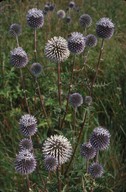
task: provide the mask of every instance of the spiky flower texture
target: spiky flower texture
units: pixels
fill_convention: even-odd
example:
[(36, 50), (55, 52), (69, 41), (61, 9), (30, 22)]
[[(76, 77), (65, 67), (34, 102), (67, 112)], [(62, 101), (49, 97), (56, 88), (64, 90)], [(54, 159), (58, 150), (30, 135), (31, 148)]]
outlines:
[(58, 10), (57, 13), (58, 18), (63, 19), (65, 18), (66, 14), (64, 10)]
[(114, 25), (109, 18), (106, 18), (104, 17), (100, 19), (96, 24), (96, 33), (98, 37), (105, 39), (109, 39), (113, 36), (114, 30)]
[(91, 175), (93, 178), (98, 178), (102, 176), (103, 174), (103, 168), (101, 164), (97, 163), (94, 163), (90, 165), (88, 169), (88, 171)]
[(90, 142), (95, 149), (98, 150), (105, 150), (107, 147), (108, 149), (108, 147), (110, 143), (110, 134), (108, 130), (101, 127), (98, 127), (94, 129), (92, 134), (91, 135)]
[(17, 172), (23, 175), (26, 175), (31, 173), (35, 170), (36, 166), (36, 162), (35, 158), (32, 153), (31, 153), (27, 150), (24, 150), (20, 151), (18, 155), (16, 157), (15, 164), (15, 168), (16, 172)]
[(11, 65), (17, 68), (22, 68), (26, 66), (28, 62), (28, 57), (25, 51), (20, 47), (13, 49), (10, 53), (10, 61)]
[(47, 158), (45, 157), (51, 156), (55, 158), (56, 158), (56, 159), (60, 165), (66, 163), (70, 158), (72, 154), (72, 147), (69, 141), (68, 140), (68, 139), (61, 135), (55, 135), (48, 138), (47, 138), (43, 145), (42, 149), (44, 157)]
[(34, 135), (36, 133), (37, 129), (37, 121), (35, 117), (31, 115), (27, 114), (25, 115), (23, 115), (20, 120), (19, 122), (20, 128), (22, 134), (27, 137), (30, 136)]
[(91, 144), (90, 143), (90, 142), (86, 143), (85, 143), (81, 145), (81, 151), (80, 149), (81, 156), (87, 159), (87, 160), (92, 159), (96, 156), (96, 152), (95, 148), (93, 148)]
[(92, 23), (92, 19), (90, 15), (86, 14), (84, 14), (80, 16), (79, 21), (80, 25), (84, 28), (85, 28), (89, 27)]
[(42, 70), (42, 65), (38, 63), (33, 63), (30, 68), (30, 70), (33, 76), (34, 75), (36, 77), (37, 77), (41, 74)]
[(90, 34), (86, 36), (85, 43), (87, 47), (95, 47), (97, 44), (97, 40), (96, 36), (92, 35), (94, 34)]
[(44, 22), (44, 16), (42, 11), (36, 8), (33, 8), (29, 10), (26, 17), (27, 18), (27, 22), (30, 27), (36, 29), (37, 28), (41, 28), (43, 26)]
[(20, 35), (22, 30), (21, 25), (20, 25), (16, 23), (15, 23), (11, 25), (9, 31), (11, 35), (15, 37), (15, 36), (19, 36)]
[(19, 144), (20, 150), (27, 150), (31, 151), (33, 148), (32, 140), (27, 138), (25, 138), (21, 140)]
[(55, 157), (51, 156), (47, 156), (44, 160), (44, 162), (45, 166), (48, 171), (55, 171), (57, 169), (58, 163), (57, 159)]
[(81, 95), (78, 93), (74, 93), (69, 96), (69, 101), (71, 105), (75, 108), (76, 108), (82, 105), (83, 103), (83, 99), (82, 95)]
[(74, 32), (69, 35), (68, 36), (68, 40), (67, 38), (68, 43), (68, 47), (71, 53), (78, 54), (82, 53), (84, 50), (85, 46), (85, 42), (83, 34), (82, 34), (78, 32)]
[(45, 54), (47, 58), (54, 62), (62, 62), (64, 61), (69, 57), (70, 53), (68, 49), (68, 45), (66, 40), (62, 37), (52, 37), (54, 38), (50, 38), (52, 39), (48, 41), (45, 47)]

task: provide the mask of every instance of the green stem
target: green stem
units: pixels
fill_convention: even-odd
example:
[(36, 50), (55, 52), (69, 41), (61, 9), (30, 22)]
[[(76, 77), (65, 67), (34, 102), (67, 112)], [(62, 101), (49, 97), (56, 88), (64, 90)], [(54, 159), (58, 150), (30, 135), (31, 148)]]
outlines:
[(27, 99), (26, 94), (25, 84), (23, 74), (22, 69), (20, 69), (20, 77), (23, 90), (24, 94), (25, 101), (28, 113), (30, 114), (30, 111)]
[(79, 133), (75, 147), (71, 158), (69, 163), (67, 167), (64, 175), (66, 176), (71, 165), (73, 160), (78, 146), (81, 140), (82, 134), (86, 120), (87, 115), (87, 111), (85, 111), (83, 120), (80, 132)]
[(34, 29), (34, 50), (35, 62), (37, 58), (37, 36), (36, 29)]
[(19, 42), (17, 34), (16, 37), (17, 47), (19, 47)]
[(104, 39), (102, 39), (100, 51), (98, 59), (98, 62), (96, 67), (96, 71), (93, 79), (91, 84), (90, 93), (91, 97), (93, 93), (93, 86), (96, 80), (98, 73), (101, 59), (101, 56), (103, 51), (104, 45)]

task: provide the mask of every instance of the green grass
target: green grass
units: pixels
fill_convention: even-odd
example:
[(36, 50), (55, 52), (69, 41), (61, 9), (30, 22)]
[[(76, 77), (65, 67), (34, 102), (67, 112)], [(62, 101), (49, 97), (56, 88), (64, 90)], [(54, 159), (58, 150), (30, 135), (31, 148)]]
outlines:
[[(46, 139), (48, 134), (52, 133), (61, 133), (67, 137), (74, 144), (76, 139), (73, 135), (72, 124), (72, 115), (73, 111), (70, 106), (63, 130), (59, 130), (57, 126), (59, 115), (63, 116), (63, 112), (65, 108), (65, 99), (67, 95), (71, 70), (71, 66), (74, 58), (72, 54), (66, 62), (62, 64), (62, 71), (63, 105), (61, 112), (57, 100), (57, 78), (56, 65), (45, 58), (44, 49), (46, 43), (52, 36), (62, 36), (65, 38), (72, 32), (77, 31), (83, 33), (83, 29), (79, 26), (78, 21), (80, 15), (87, 12), (93, 19), (93, 25), (87, 30), (87, 34), (91, 33), (95, 34), (95, 27), (96, 21), (102, 17), (107, 17), (111, 18), (115, 25), (115, 31), (114, 35), (109, 41), (105, 41), (105, 45), (103, 53), (98, 77), (94, 87), (93, 103), (88, 112), (81, 144), (88, 139), (93, 129), (99, 125), (107, 127), (111, 134), (111, 141), (110, 148), (106, 151), (100, 153), (100, 161), (104, 166), (105, 172), (104, 176), (96, 181), (95, 187), (94, 191), (101, 192), (124, 192), (126, 189), (125, 178), (126, 180), (126, 167), (125, 152), (126, 148), (125, 144), (126, 134), (125, 126), (126, 122), (126, 71), (126, 67), (125, 63), (126, 59), (125, 50), (126, 46), (125, 43), (126, 39), (125, 35), (126, 25), (126, 2), (115, 0), (97, 1), (79, 0), (75, 2), (81, 7), (80, 12), (71, 11), (72, 22), (69, 26), (63, 21), (59, 22), (55, 12), (60, 9), (66, 9), (68, 2), (64, 0), (62, 3), (56, 0), (56, 10), (45, 17), (45, 23), (42, 29), (37, 30), (37, 62), (43, 64), (44, 72), (39, 79), (39, 81), (47, 112), (50, 118), (51, 129), (49, 133), (46, 120), (41, 112), (39, 97), (35, 92), (36, 88), (34, 80), (30, 75), (26, 69), (22, 69), (25, 77), (26, 92), (31, 112), (38, 120), (38, 132), (33, 139), (35, 147), (35, 152), (38, 162), (38, 168), (34, 173), (30, 175), (31, 185), (31, 191), (37, 192), (44, 191), (44, 182), (49, 191), (57, 192), (57, 180), (55, 174), (50, 175), (51, 179), (48, 176), (48, 174), (43, 165), (42, 154), (41, 149), (37, 148), (37, 145), (42, 143)], [(42, 9), (45, 1), (30, 1), (26, 0), (23, 2), (14, 0), (6, 1), (0, 3), (0, 15), (1, 19), (0, 24), (0, 40), (1, 44), (0, 59), (0, 83), (1, 87), (0, 92), (0, 144), (0, 192), (15, 192), (26, 191), (26, 182), (24, 177), (16, 173), (14, 167), (14, 162), (18, 149), (18, 145), (21, 138), (23, 138), (19, 130), (18, 122), (22, 114), (28, 113), (25, 105), (24, 96), (20, 83), (20, 71), (11, 67), (10, 63), (10, 51), (17, 46), (14, 38), (9, 35), (9, 28), (12, 23), (20, 23), (22, 26), (22, 34), (19, 38), (19, 43), (28, 54), (29, 60), (29, 67), (34, 62), (33, 45), (33, 30), (28, 27), (26, 21), (26, 14), (29, 9), (35, 7)], [(85, 161), (80, 157), (79, 146), (75, 158), (69, 173), (68, 182), (62, 177), (64, 192), (68, 191), (73, 192), (79, 192), (83, 191), (82, 185), (84, 184), (88, 192), (92, 182), (85, 173)], [(92, 79), (97, 62), (100, 46), (100, 39), (97, 46), (90, 51), (87, 63), (86, 72), (75, 73), (74, 80), (74, 84), (72, 88), (72, 92), (78, 92), (84, 96), (89, 94), (87, 87), (88, 83)], [(77, 119), (78, 125), (77, 129), (79, 130), (85, 109), (85, 105), (78, 109)], [(76, 64), (76, 68), (80, 69), (83, 63), (83, 56), (81, 55), (75, 57)]]

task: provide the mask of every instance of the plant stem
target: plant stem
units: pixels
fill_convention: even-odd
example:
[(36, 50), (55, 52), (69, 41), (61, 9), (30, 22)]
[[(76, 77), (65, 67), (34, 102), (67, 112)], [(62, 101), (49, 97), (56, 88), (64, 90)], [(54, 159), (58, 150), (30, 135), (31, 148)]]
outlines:
[(86, 172), (88, 173), (89, 161), (90, 160), (86, 160)]
[(40, 88), (39, 83), (36, 77), (35, 82), (37, 86), (38, 92), (38, 93), (40, 100), (42, 110), (47, 122), (49, 129), (50, 127), (50, 125), (48, 119), (47, 113), (45, 108), (44, 103), (43, 97), (42, 97)]
[(64, 174), (66, 176), (69, 169), (71, 165), (75, 155), (76, 151), (81, 139), (82, 134), (86, 120), (87, 115), (87, 111), (85, 111), (83, 120), (80, 132), (79, 133), (75, 147), (70, 161), (68, 165)]
[(17, 34), (16, 37), (17, 47), (19, 47), (19, 42)]
[(102, 39), (100, 51), (98, 59), (98, 62), (96, 67), (96, 71), (93, 79), (91, 85), (90, 92), (90, 96), (92, 96), (93, 92), (93, 86), (96, 80), (98, 73), (101, 59), (102, 52), (104, 47), (104, 39)]
[(36, 50), (37, 44), (37, 38), (36, 29), (34, 29), (34, 50), (35, 62), (37, 58), (37, 48)]
[(76, 118), (77, 108), (75, 106), (74, 110), (73, 121), (73, 131), (75, 134), (76, 136)]
[(96, 163), (100, 162), (99, 161), (99, 151), (97, 151), (96, 156)]
[(57, 188), (58, 186), (58, 192), (61, 192), (61, 186), (60, 173), (59, 166), (57, 169), (57, 177), (58, 183)]
[[(58, 97), (60, 109), (61, 109), (62, 102), (61, 101), (61, 84), (62, 86), (61, 79), (61, 67), (59, 62), (57, 65), (58, 81)], [(61, 118), (59, 115), (59, 129), (61, 126)]]
[(66, 106), (65, 112), (61, 123), (61, 130), (64, 124), (65, 118), (67, 114), (68, 110), (69, 98), (70, 93), (72, 86), (73, 78), (74, 74), (75, 60), (73, 63), (73, 67), (72, 68), (70, 81), (68, 91), (67, 97)]
[(30, 114), (30, 110), (28, 105), (28, 101), (27, 100), (25, 86), (24, 79), (22, 69), (20, 69), (20, 77), (23, 90), (24, 94), (25, 101), (28, 113)]
[(29, 175), (26, 175), (27, 187), (28, 192), (30, 191), (30, 184)]

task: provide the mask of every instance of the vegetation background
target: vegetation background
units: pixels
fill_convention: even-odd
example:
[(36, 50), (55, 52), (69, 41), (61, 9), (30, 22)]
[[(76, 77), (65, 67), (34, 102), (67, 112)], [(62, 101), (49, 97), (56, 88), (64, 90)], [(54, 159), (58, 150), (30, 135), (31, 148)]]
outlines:
[[(46, 59), (44, 55), (44, 48), (47, 41), (54, 36), (63, 36), (65, 39), (69, 33), (76, 31), (83, 33), (83, 29), (79, 26), (78, 19), (84, 13), (89, 14), (93, 20), (93, 24), (88, 30), (87, 34), (95, 34), (95, 26), (97, 21), (102, 17), (110, 17), (115, 25), (115, 31), (114, 35), (110, 40), (105, 42), (105, 47), (103, 52), (100, 71), (98, 79), (94, 87), (94, 93), (93, 104), (86, 120), (86, 131), (83, 140), (89, 137), (90, 132), (99, 124), (108, 128), (111, 134), (111, 144), (109, 149), (101, 155), (100, 160), (105, 167), (105, 173), (103, 178), (99, 179), (97, 187), (95, 191), (112, 192), (126, 192), (126, 160), (125, 156), (126, 148), (125, 141), (126, 143), (126, 34), (126, 1), (120, 0), (76, 0), (75, 2), (81, 10), (77, 11), (70, 11), (72, 21), (69, 25), (63, 20), (59, 21), (57, 17), (56, 12), (60, 9), (66, 10), (68, 6), (69, 1), (65, 0), (56, 0), (52, 1), (56, 6), (54, 11), (45, 16), (45, 22), (43, 28), (37, 31), (37, 59), (43, 66), (44, 72), (39, 79), (43, 96), (48, 113), (52, 117), (51, 121), (52, 129), (58, 132), (57, 125), (57, 117), (59, 114), (59, 110), (56, 98), (57, 92), (57, 76), (55, 66)], [(16, 42), (14, 38), (9, 35), (9, 26), (14, 23), (18, 23), (22, 25), (22, 34), (19, 38), (19, 43), (29, 55), (29, 66), (34, 62), (33, 47), (33, 30), (28, 27), (26, 21), (26, 16), (28, 9), (36, 7), (40, 9), (44, 9), (45, 0), (6, 0), (0, 2), (0, 88), (0, 175), (0, 192), (16, 192), (25, 191), (24, 184), (24, 178), (15, 172), (14, 165), (14, 161), (15, 157), (18, 152), (18, 144), (22, 137), (19, 131), (18, 122), (22, 114), (27, 113), (22, 89), (20, 85), (20, 72), (16, 69), (12, 68), (10, 64), (10, 51), (16, 47)], [(34, 80), (27, 71), (26, 69), (23, 69), (26, 85), (26, 92), (30, 108), (33, 115), (35, 115), (38, 121), (38, 133), (34, 138), (34, 142), (37, 146), (37, 142), (42, 143), (47, 136), (47, 124), (45, 119), (42, 115), (38, 96), (35, 93), (35, 87)], [(77, 91), (83, 95), (88, 95), (86, 76), (91, 77), (97, 61), (100, 44), (100, 40), (96, 48), (91, 49), (87, 64), (87, 74), (82, 73), (75, 75), (74, 81), (76, 82), (73, 91)], [(70, 186), (68, 191), (73, 192), (81, 191), (82, 180), (81, 176), (85, 173), (82, 167), (84, 163), (78, 152), (78, 156), (74, 162), (74, 171), (71, 170), (71, 177), (69, 178)], [(32, 187), (31, 191), (44, 191), (42, 178), (47, 179), (47, 172), (43, 169), (41, 149), (35, 152), (40, 166), (39, 177), (37, 172), (33, 173), (30, 177), (32, 183)], [(74, 56), (70, 56), (68, 60), (62, 67), (62, 79), (64, 92), (67, 91), (69, 80), (69, 70)], [(66, 119), (66, 125), (69, 129), (64, 129), (63, 132), (69, 139), (71, 136), (71, 124), (72, 120), (71, 113), (72, 109), (70, 109)], [(55, 176), (53, 182), (47, 183), (50, 191), (56, 191), (55, 180)], [(83, 61), (83, 56), (76, 56), (77, 70)], [(79, 112), (78, 116), (82, 114), (83, 108)]]

